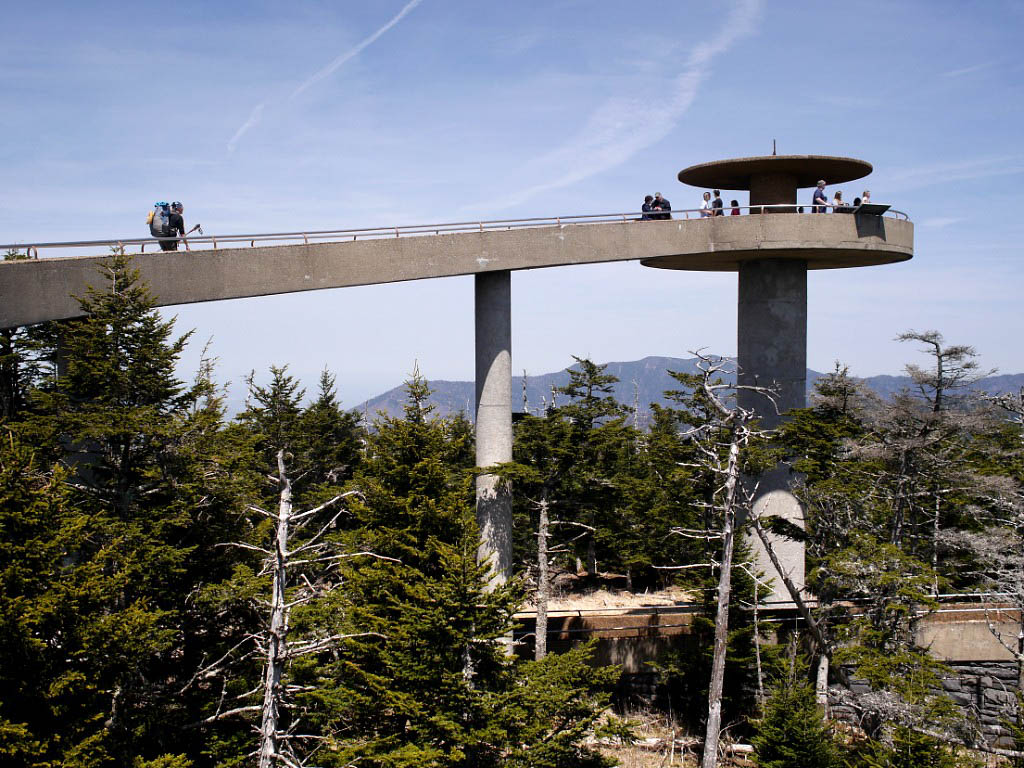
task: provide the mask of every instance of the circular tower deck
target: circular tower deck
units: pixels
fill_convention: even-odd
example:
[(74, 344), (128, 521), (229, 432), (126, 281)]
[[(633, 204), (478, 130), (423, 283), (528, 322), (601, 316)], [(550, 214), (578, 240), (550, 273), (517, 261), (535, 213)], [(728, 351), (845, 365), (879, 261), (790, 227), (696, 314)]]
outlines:
[(881, 265), (908, 260), (913, 256), (913, 225), (908, 221), (888, 216), (845, 214), (811, 214), (810, 199), (800, 202), (797, 198), (799, 188), (813, 188), (821, 178), (830, 186), (860, 179), (872, 172), (872, 164), (855, 158), (808, 155), (776, 155), (722, 160), (692, 166), (678, 172), (680, 182), (709, 189), (750, 191), (751, 215), (711, 217), (687, 224), (690, 234), (685, 252), (643, 260), (645, 266), (667, 269), (702, 271), (739, 271), (744, 263), (767, 259), (805, 262), (807, 269), (830, 269)]
[[(795, 191), (800, 188), (814, 187), (821, 178), (832, 184), (844, 183), (865, 177), (874, 169), (867, 161), (847, 157), (804, 155), (773, 155), (720, 160), (691, 166), (679, 172), (678, 177), (681, 182), (692, 186), (733, 190), (747, 190), (751, 192), (751, 205), (795, 202)], [(778, 183), (772, 184), (764, 183), (773, 180)]]

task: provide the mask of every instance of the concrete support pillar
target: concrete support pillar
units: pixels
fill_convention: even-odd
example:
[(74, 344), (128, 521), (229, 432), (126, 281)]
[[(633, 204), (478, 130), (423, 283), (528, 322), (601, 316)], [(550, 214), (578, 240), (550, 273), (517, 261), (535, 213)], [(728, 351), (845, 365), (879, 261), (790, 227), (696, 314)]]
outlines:
[[(807, 265), (803, 260), (768, 259), (744, 263), (739, 268), (738, 343), (739, 384), (773, 386), (779, 391), (776, 400), (778, 414), (767, 399), (755, 393), (739, 391), (738, 402), (741, 406), (754, 409), (761, 418), (762, 426), (771, 430), (783, 421), (787, 410), (806, 407)], [(803, 510), (789, 489), (792, 478), (787, 467), (779, 466), (758, 478), (758, 492), (754, 504), (754, 512), (761, 516), (779, 516), (803, 528)], [(797, 587), (802, 589), (804, 582), (804, 546), (800, 543), (774, 537), (772, 545), (782, 564)], [(789, 596), (759, 542), (755, 540), (754, 545), (760, 569), (775, 581), (775, 592), (768, 600), (789, 601)]]
[[(779, 390), (778, 408), (781, 413), (793, 408), (804, 408), (806, 403), (807, 265), (803, 260), (767, 259), (743, 263), (739, 268), (738, 313), (738, 346), (739, 384), (775, 385)], [(761, 396), (746, 391), (739, 394), (739, 404), (756, 409), (765, 428), (775, 428), (782, 420)]]
[[(511, 369), (511, 284), (509, 271), (477, 273), (475, 277), (476, 410), (476, 463), (480, 468), (512, 460)], [(481, 562), (489, 562), (491, 571), (490, 583), (492, 587), (505, 583), (511, 574), (512, 560), (512, 506), (510, 493), (497, 490), (497, 477), (489, 474), (479, 476), (476, 485), (477, 517), (482, 539), (478, 556)]]

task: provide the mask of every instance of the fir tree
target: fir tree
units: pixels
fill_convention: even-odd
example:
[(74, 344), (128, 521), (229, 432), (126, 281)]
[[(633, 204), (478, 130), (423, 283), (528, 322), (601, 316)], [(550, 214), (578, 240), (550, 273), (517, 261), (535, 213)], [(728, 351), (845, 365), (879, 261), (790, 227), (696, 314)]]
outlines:
[[(171, 339), (172, 323), (161, 320), (153, 308), (153, 300), (125, 255), (117, 253), (104, 264), (105, 288), (91, 288), (80, 301), (85, 317), (60, 327), (62, 374), (29, 394), (30, 411), (12, 427), (18, 437), (42, 446), (36, 455), (40, 474), (65, 487), (59, 512), (46, 520), (45, 540), (57, 548), (51, 563), (31, 586), (38, 596), (25, 601), (29, 584), (13, 588), (9, 594), (21, 600), (39, 644), (37, 664), (17, 673), (34, 676), (35, 706), (20, 708), (30, 733), (42, 746), (41, 765), (49, 761), (69, 766), (126, 765), (135, 760), (166, 760), (185, 748), (181, 728), (193, 719), (190, 700), (179, 695), (198, 659), (190, 654), (199, 648), (190, 639), (206, 627), (185, 619), (186, 603), (199, 581), (218, 578), (227, 569), (225, 558), (214, 551), (211, 531), (229, 524), (234, 482), (213, 483), (209, 478), (207, 457), (218, 416), (194, 411), (201, 388), (184, 387), (173, 371), (187, 337)], [(199, 469), (195, 460), (200, 453), (206, 468)]]
[(607, 689), (615, 670), (593, 671), (583, 662), (587, 652), (536, 666), (519, 663), (506, 654), (506, 642), (519, 596), (515, 586), (486, 591), (486, 568), (476, 561), (479, 539), (473, 511), (473, 475), (464, 422), (435, 418), (427, 401), (430, 389), (418, 375), (409, 382), (405, 418), (382, 418), (368, 437), (367, 456), (353, 480), (365, 495), (365, 503), (354, 505), (364, 548), (402, 561), (350, 561), (345, 576), (353, 622), (377, 635), (347, 641), (338, 659), (320, 669), (318, 690), (310, 695), (322, 708), (323, 727), (335, 735), (338, 753), (318, 755), (325, 765), (345, 765), (357, 758), (367, 766), (451, 766), (480, 767), (510, 765), (560, 766), (596, 764), (597, 758), (579, 743), (607, 701)]
[(304, 453), (309, 472), (316, 482), (328, 482), (337, 486), (351, 478), (361, 458), (362, 431), (359, 417), (340, 408), (335, 385), (336, 377), (325, 369), (320, 376), (317, 397), (302, 413), (299, 422), (299, 427), (305, 447)]
[[(256, 441), (262, 459), (261, 464), (267, 474), (276, 472), (277, 452), (282, 449), (292, 458), (296, 458), (302, 449), (301, 420), (301, 403), (305, 393), (297, 379), (288, 373), (287, 366), (270, 366), (271, 381), (265, 386), (256, 384), (254, 371), (247, 379), (248, 393), (245, 409), (237, 416), (237, 420)], [(295, 467), (301, 473), (305, 467)]]
[(788, 673), (772, 686), (763, 716), (755, 723), (756, 733), (752, 741), (756, 751), (757, 764), (762, 768), (832, 768), (839, 765), (839, 756), (831, 730), (824, 721), (822, 711), (816, 703), (814, 688), (804, 675), (804, 665), (798, 663), (792, 648)]
[(570, 398), (566, 404), (550, 407), (542, 417), (527, 416), (515, 428), (514, 461), (521, 469), (505, 468), (506, 478), (516, 471), (516, 543), (516, 562), (535, 562), (538, 510), (535, 501), (544, 495), (561, 526), (552, 546), (561, 541), (563, 568), (575, 570), (575, 561), (581, 563), (589, 575), (596, 576), (599, 570), (615, 572), (646, 560), (635, 555), (637, 529), (629, 515), (628, 502), (624, 492), (640, 435), (625, 422), (628, 411), (610, 396), (616, 378), (604, 372), (604, 367), (582, 358), (574, 358), (577, 364), (569, 369), (570, 382), (554, 391)]

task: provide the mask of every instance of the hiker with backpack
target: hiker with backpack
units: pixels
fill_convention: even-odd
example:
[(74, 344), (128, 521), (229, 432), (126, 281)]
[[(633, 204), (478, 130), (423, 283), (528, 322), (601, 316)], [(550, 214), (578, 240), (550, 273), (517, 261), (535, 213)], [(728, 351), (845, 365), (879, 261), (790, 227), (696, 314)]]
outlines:
[(175, 251), (178, 247), (178, 237), (184, 238), (187, 234), (197, 230), (202, 231), (198, 224), (186, 233), (183, 215), (183, 206), (181, 202), (176, 201), (169, 204), (165, 202), (158, 202), (154, 204), (154, 209), (149, 215), (148, 219), (151, 235), (159, 240), (160, 247), (164, 251)]

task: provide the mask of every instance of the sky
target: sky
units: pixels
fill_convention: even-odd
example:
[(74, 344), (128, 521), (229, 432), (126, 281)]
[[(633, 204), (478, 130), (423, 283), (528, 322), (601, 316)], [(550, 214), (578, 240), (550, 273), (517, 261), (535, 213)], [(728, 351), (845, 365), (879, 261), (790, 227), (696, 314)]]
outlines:
[[(1024, 64), (1017, 53), (1024, 28), (1024, 1), (993, 0), (978, 5), (942, 0), (810, 4), (763, 0), (663, 3), (644, 13), (634, 4), (600, 0), (494, 3), (448, 0), (177, 2), (166, 11), (115, 0), (100, 4), (54, 0), (44, 6), (18, 2), (5, 9), (5, 43), (0, 49), (0, 243), (146, 237), (145, 216), (155, 200), (182, 200), (187, 224), (201, 223), (207, 235), (636, 211), (644, 195), (661, 191), (677, 209), (698, 207), (701, 190), (679, 184), (677, 172), (697, 162), (772, 153), (843, 155), (868, 160), (876, 170), (864, 180), (839, 186), (849, 200), (869, 186), (873, 199), (908, 213), (915, 224), (915, 257), (899, 265), (809, 273), (808, 365), (821, 372), (841, 361), (856, 375), (898, 374), (907, 362), (925, 362), (916, 348), (893, 339), (904, 330), (940, 330), (949, 342), (974, 345), (984, 368), (1024, 372), (1023, 146)], [(323, 367), (335, 373), (342, 403), (350, 407), (403, 381), (415, 365), (430, 379), (473, 379), (473, 278), (462, 277), (167, 308), (179, 331), (196, 330), (180, 369), (190, 378), (204, 347), (218, 360), (218, 378), (239, 399), (249, 370), (263, 380), (270, 365), (285, 365), (312, 390)], [(577, 354), (605, 363), (657, 355), (687, 357), (697, 348), (730, 355), (736, 350), (736, 275), (663, 271), (628, 262), (513, 273), (513, 371), (539, 374), (561, 369)]]

